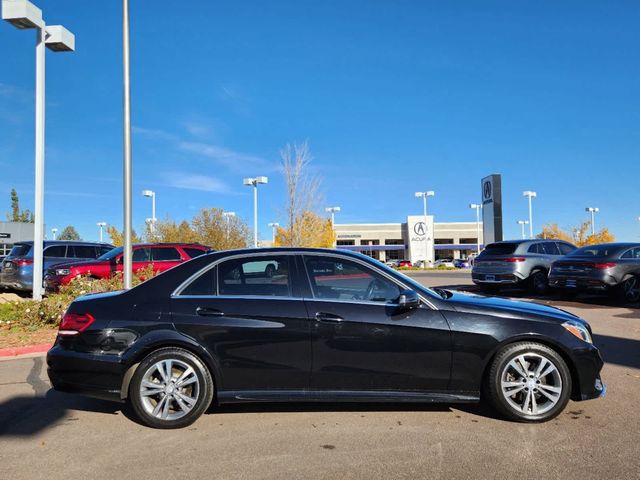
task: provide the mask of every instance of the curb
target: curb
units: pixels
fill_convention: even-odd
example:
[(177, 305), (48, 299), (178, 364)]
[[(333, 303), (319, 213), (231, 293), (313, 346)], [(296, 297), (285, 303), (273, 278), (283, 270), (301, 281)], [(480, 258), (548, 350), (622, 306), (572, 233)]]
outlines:
[(13, 357), (23, 355), (40, 353), (44, 353), (48, 351), (53, 345), (48, 343), (43, 344), (19, 347), (13, 347), (0, 349), (0, 358), (5, 357)]

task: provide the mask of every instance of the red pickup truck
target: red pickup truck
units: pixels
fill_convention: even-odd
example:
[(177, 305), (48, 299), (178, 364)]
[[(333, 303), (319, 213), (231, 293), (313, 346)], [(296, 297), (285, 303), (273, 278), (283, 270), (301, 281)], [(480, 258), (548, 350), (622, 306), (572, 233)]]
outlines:
[[(123, 270), (123, 247), (117, 247), (94, 260), (85, 261), (74, 263), (62, 263), (51, 266), (47, 271), (44, 278), (45, 288), (50, 291), (56, 291), (59, 286), (68, 284), (72, 279), (78, 276), (84, 276), (97, 279), (109, 278), (116, 273)], [(197, 244), (167, 243), (159, 243), (157, 244), (139, 244), (133, 245), (133, 254), (132, 259), (134, 272), (144, 269), (151, 265), (155, 272), (162, 272), (190, 259), (212, 251), (210, 247)]]

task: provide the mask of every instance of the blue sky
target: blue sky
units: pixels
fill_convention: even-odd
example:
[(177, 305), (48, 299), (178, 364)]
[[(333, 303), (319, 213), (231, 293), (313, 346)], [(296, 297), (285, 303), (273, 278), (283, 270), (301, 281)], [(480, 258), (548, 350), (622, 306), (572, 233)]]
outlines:
[[(503, 174), (504, 225), (507, 238), (520, 236), (516, 221), (527, 217), (527, 204), (520, 192), (535, 189), (534, 224), (556, 222), (567, 228), (588, 218), (584, 206), (599, 206), (598, 224), (608, 226), (620, 239), (640, 239), (640, 61), (640, 5), (636, 2), (528, 2), (344, 1), (131, 1), (134, 185), (134, 220), (138, 231), (151, 210), (150, 200), (139, 195), (143, 188), (157, 191), (158, 217), (189, 218), (202, 206), (233, 210), (251, 222), (252, 191), (242, 185), (242, 176), (269, 175), (270, 183), (260, 189), (260, 236), (269, 238), (268, 221), (283, 221), (284, 187), (279, 170), (279, 149), (288, 142), (308, 140), (315, 158), (314, 171), (323, 178), (325, 204), (342, 206), (337, 222), (395, 222), (422, 211), (414, 190), (436, 190), (428, 208), (437, 221), (473, 221), (476, 215), (467, 205), (480, 199), (480, 178), (491, 173)], [(76, 34), (77, 52), (70, 54), (47, 53), (47, 130), (46, 221), (48, 228), (74, 224), (85, 239), (97, 238), (96, 221), (122, 225), (121, 14), (119, 1), (35, 0), (49, 24), (61, 23)], [(10, 187), (18, 188), (24, 208), (33, 206), (33, 133), (34, 33), (17, 30), (4, 22), (0, 26), (0, 211), (8, 210)]]

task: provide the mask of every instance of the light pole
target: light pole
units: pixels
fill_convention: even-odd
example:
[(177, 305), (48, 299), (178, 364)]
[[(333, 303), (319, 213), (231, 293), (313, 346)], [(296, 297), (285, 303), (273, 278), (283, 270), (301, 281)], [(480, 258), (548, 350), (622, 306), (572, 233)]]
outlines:
[(154, 191), (150, 190), (143, 190), (141, 194), (145, 197), (150, 197), (152, 201), (152, 211), (151, 222), (149, 223), (150, 233), (154, 233), (155, 229), (156, 217), (156, 194)]
[(427, 197), (433, 197), (436, 193), (433, 191), (426, 191), (422, 192), (415, 192), (415, 198), (423, 198), (423, 209), (424, 221), (425, 233), (424, 252), (423, 269), (427, 269), (427, 260), (428, 254), (427, 235)]
[(586, 212), (590, 212), (591, 216), (592, 235), (594, 236), (596, 235), (595, 218), (595, 213), (599, 212), (599, 208), (597, 207), (586, 207), (585, 210)]
[(55, 240), (56, 240), (56, 235), (58, 231), (58, 229), (54, 227), (54, 228), (51, 229), (52, 235), (52, 239)]
[(123, 0), (123, 95), (123, 224), (123, 285), (126, 290), (132, 288), (133, 265), (132, 258), (133, 254), (132, 243), (132, 158), (131, 135), (131, 112), (130, 89), (130, 56), (129, 33), (129, 0)]
[(537, 193), (533, 191), (524, 191), (522, 196), (528, 197), (529, 215), (529, 230), (530, 238), (533, 239), (533, 229), (532, 208), (532, 198), (536, 198), (537, 197)]
[(525, 220), (518, 220), (517, 222), (521, 227), (521, 233), (522, 239), (525, 239), (525, 225), (529, 224), (529, 221)]
[(33, 289), (32, 298), (39, 301), (42, 297), (44, 221), (44, 174), (45, 150), (44, 146), (45, 134), (45, 46), (54, 52), (73, 51), (75, 47), (75, 38), (73, 34), (63, 27), (59, 25), (47, 27), (42, 16), (42, 11), (30, 2), (26, 0), (2, 0), (2, 18), (19, 29), (36, 29), (35, 130), (35, 204), (34, 227), (33, 268)]
[(342, 211), (340, 206), (334, 206), (332, 207), (326, 207), (325, 210), (326, 212), (330, 213), (331, 217), (331, 225), (333, 229), (335, 222), (335, 213)]
[(258, 184), (267, 184), (269, 179), (265, 176), (259, 176), (252, 178), (244, 178), (243, 184), (247, 186), (252, 186), (254, 190), (254, 247), (258, 247), (258, 192), (257, 188)]
[(103, 228), (106, 227), (107, 223), (105, 222), (99, 222), (96, 224), (99, 228), (99, 241), (102, 242), (103, 242)]
[(469, 208), (477, 210), (476, 211), (476, 219), (477, 239), (477, 252), (478, 256), (480, 253), (480, 211), (483, 207), (482, 204), (478, 204), (473, 203), (469, 204)]
[(273, 222), (268, 224), (268, 226), (272, 228), (272, 246), (276, 246), (275, 245), (277, 230), (280, 226), (280, 224), (276, 222)]

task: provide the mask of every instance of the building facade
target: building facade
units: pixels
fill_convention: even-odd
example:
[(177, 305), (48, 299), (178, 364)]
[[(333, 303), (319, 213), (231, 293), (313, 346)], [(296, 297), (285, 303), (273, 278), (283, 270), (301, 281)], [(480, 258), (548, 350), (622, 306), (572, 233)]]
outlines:
[[(426, 259), (428, 265), (439, 259), (449, 258), (453, 259), (466, 258), (478, 250), (478, 226), (476, 222), (434, 222), (432, 216), (409, 216), (405, 223), (347, 224), (338, 224), (334, 226), (336, 233), (336, 247), (360, 252), (382, 261), (408, 259), (414, 264)], [(480, 224), (480, 248), (482, 248), (482, 224)]]
[(34, 223), (14, 222), (0, 222), (0, 256), (4, 256), (10, 251), (13, 246), (13, 244), (22, 241), (33, 241), (34, 235)]

